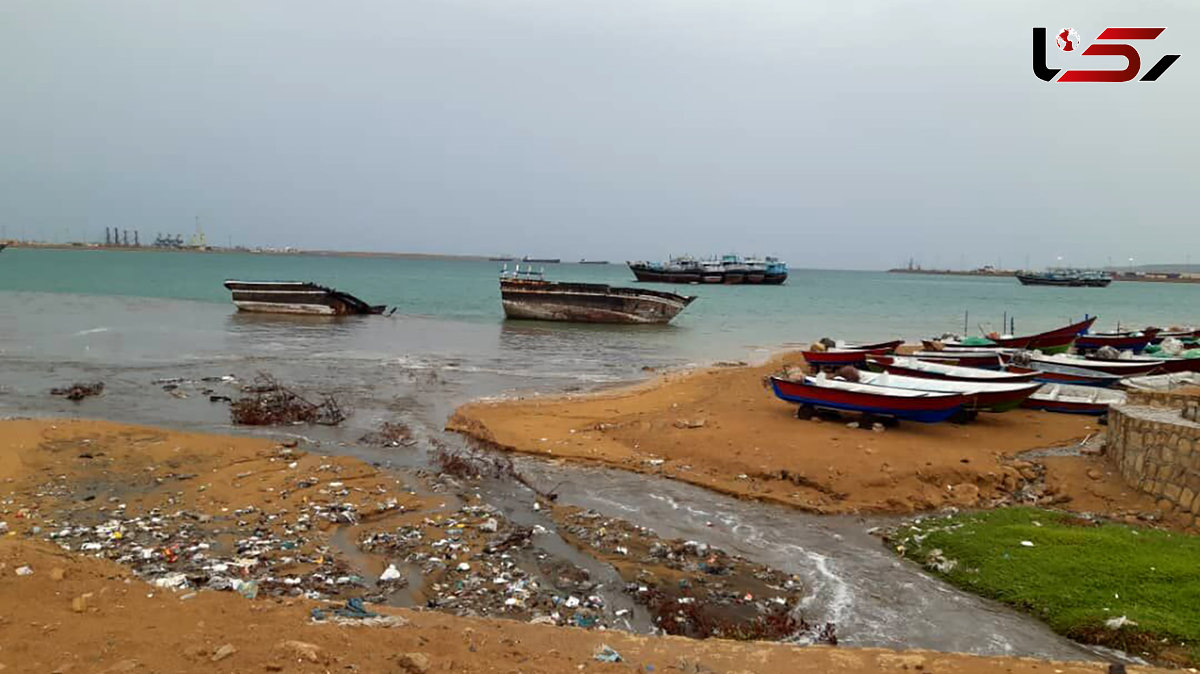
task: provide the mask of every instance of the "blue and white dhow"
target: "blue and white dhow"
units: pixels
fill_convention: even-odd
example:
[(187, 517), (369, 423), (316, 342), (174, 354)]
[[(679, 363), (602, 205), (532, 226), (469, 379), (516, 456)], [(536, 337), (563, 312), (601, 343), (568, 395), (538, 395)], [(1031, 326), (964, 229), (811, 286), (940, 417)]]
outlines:
[(645, 282), (727, 284), (755, 284), (778, 285), (784, 283), (788, 276), (788, 264), (775, 257), (752, 257), (744, 259), (736, 255), (729, 254), (716, 258), (701, 260), (685, 256), (672, 258), (665, 262), (627, 262), (628, 266), (638, 280)]

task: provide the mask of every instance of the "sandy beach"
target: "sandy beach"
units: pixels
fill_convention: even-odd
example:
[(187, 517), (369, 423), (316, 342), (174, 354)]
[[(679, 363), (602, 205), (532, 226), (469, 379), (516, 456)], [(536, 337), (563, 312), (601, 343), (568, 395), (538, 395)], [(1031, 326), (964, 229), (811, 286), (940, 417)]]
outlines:
[[(444, 613), (370, 606), (380, 616), (365, 621), (310, 618), (312, 609), (332, 603), (263, 592), (251, 600), (239, 592), (188, 588), (148, 582), (127, 563), (107, 560), (53, 536), (64, 523), (116, 518), (145, 523), (182, 517), (238, 537), (248, 528), (265, 538), (276, 520), (324, 504), (353, 502), (360, 525), (371, 531), (430, 517), (440, 503), (414, 494), (395, 479), (356, 459), (319, 456), (269, 440), (238, 438), (80, 420), (18, 420), (0, 422), (0, 521), (5, 522), (0, 542), (0, 672), (300, 671), (434, 672), (439, 671), (538, 672), (579, 671), (794, 672), (958, 671), (963, 672), (1103, 672), (1106, 665), (869, 649), (852, 649), (659, 637), (450, 616)], [(303, 539), (293, 555), (326, 549), (334, 524), (315, 524), (296, 538)], [(621, 663), (601, 663), (593, 657), (605, 644), (621, 655)], [(308, 490), (294, 490), (296, 475), (322, 475)]]
[(502, 449), (550, 458), (599, 464), (677, 479), (736, 496), (781, 503), (823, 514), (913, 513), (947, 506), (982, 507), (1020, 501), (1120, 514), (1155, 511), (1155, 502), (1124, 484), (1095, 456), (1026, 460), (1021, 454), (1037, 449), (1071, 447), (1101, 432), (1095, 418), (1018, 410), (1002, 414), (982, 414), (973, 423), (927, 425), (908, 423), (881, 431), (848, 427), (846, 422), (795, 419), (793, 406), (773, 397), (765, 378), (783, 368), (803, 366), (802, 356), (797, 353), (779, 356), (764, 365), (723, 367), (670, 373), (636, 386), (588, 395), (541, 397), (470, 403), (458, 409), (446, 427)]

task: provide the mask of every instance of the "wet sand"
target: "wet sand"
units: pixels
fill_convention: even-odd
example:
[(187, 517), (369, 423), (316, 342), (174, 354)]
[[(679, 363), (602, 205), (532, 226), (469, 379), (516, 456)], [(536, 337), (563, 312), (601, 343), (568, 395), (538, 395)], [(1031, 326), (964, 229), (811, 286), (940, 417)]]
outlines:
[[(269, 440), (177, 432), (94, 421), (66, 420), (0, 421), (0, 518), (6, 530), (0, 541), (0, 672), (254, 671), (484, 671), (507, 672), (622, 671), (653, 665), (656, 671), (721, 672), (867, 672), (899, 670), (991, 672), (1047, 672), (1047, 661), (868, 649), (797, 648), (776, 644), (703, 641), (450, 616), (442, 613), (369, 606), (386, 618), (366, 623), (313, 622), (309, 611), (329, 603), (261, 591), (254, 600), (235, 592), (166, 587), (142, 581), (137, 559), (105, 560), (62, 537), (45, 541), (66, 522), (92, 518), (187, 520), (186, 533), (212, 526), (238, 537), (248, 529), (263, 539), (286, 526), (291, 557), (323, 552), (336, 523), (315, 521), (301, 530), (295, 523), (306, 513), (329, 513), (333, 503), (352, 503), (363, 532), (421, 521), (441, 504), (355, 458), (316, 456)], [(314, 569), (265, 554), (259, 557), (277, 573), (303, 578)], [(1106, 671), (1101, 664), (1054, 663), (1052, 669), (1066, 673)], [(592, 657), (604, 643), (622, 654), (622, 664), (602, 664)], [(337, 590), (321, 594), (332, 601), (362, 592)], [(168, 563), (184, 565), (191, 550)], [(113, 546), (125, 539), (110, 534)]]
[[(1000, 414), (982, 414), (969, 425), (904, 423), (881, 431), (848, 427), (847, 421), (797, 420), (794, 405), (776, 399), (765, 378), (783, 368), (803, 366), (800, 354), (785, 354), (759, 367), (724, 367), (667, 374), (645, 384), (595, 394), (477, 402), (459, 407), (446, 427), (505, 450), (564, 460), (593, 463), (681, 480), (732, 495), (786, 504), (812, 512), (829, 514), (912, 513), (946, 506), (985, 507), (1011, 502), (1019, 493), (1028, 496), (1030, 481), (1039, 480), (1034, 502), (1069, 507), (1081, 487), (1069, 468), (1057, 467), (1044, 476), (1016, 457), (1027, 450), (1071, 445), (1101, 431), (1095, 418), (1021, 410)], [(1152, 510), (1155, 504), (1125, 486), (1111, 471), (1102, 471), (1097, 480), (1084, 480), (1089, 491), (1100, 489), (1107, 507)]]

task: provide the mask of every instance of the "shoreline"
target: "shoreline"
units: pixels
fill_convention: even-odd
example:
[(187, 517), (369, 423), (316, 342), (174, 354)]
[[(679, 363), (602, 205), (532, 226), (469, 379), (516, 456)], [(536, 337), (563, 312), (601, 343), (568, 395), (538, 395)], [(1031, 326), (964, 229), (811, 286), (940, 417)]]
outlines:
[[(892, 268), (885, 271), (889, 274), (896, 274), (943, 276), (960, 276), (994, 278), (1014, 278), (1018, 272), (1008, 270), (985, 272), (970, 270), (945, 270)], [(1184, 278), (1156, 277), (1132, 275), (1127, 276), (1124, 272), (1114, 272), (1113, 281), (1118, 282), (1176, 283), (1200, 283), (1200, 277), (1194, 278)]]
[(775, 399), (763, 384), (768, 374), (804, 362), (797, 352), (784, 352), (762, 364), (689, 368), (594, 392), (475, 401), (459, 406), (447, 422), (445, 430), (458, 432), (487, 447), (554, 460), (607, 467), (682, 481), (738, 498), (775, 503), (818, 514), (891, 515), (934, 511), (944, 507), (997, 507), (1018, 500), (1068, 509), (1108, 512), (1121, 517), (1156, 511), (1155, 500), (1124, 484), (1097, 454), (1025, 460), (1026, 452), (1074, 445), (1099, 431), (1093, 418), (1022, 410), (982, 415), (972, 424), (905, 424), (880, 432), (850, 427), (844, 422), (795, 420), (792, 406)]

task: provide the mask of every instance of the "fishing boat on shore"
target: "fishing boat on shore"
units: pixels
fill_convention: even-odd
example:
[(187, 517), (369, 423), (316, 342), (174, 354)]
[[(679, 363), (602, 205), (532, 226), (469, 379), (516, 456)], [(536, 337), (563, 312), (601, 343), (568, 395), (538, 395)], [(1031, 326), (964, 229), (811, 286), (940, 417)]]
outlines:
[(1085, 333), (1077, 336), (1074, 345), (1078, 352), (1094, 351), (1105, 347), (1109, 347), (1119, 350), (1128, 350), (1138, 354), (1151, 343), (1160, 330), (1153, 328), (1149, 328), (1144, 331), (1117, 333)]
[(987, 383), (1021, 383), (1033, 381), (1035, 373), (1014, 373), (996, 370), (945, 364), (938, 362), (925, 361), (914, 358), (901, 356), (869, 356), (867, 360), (868, 367), (872, 370), (889, 372), (906, 376), (953, 381)]
[(828, 348), (823, 350), (802, 350), (801, 352), (807, 364), (817, 369), (826, 368), (833, 368), (848, 365), (860, 365), (865, 364), (869, 356), (878, 356), (890, 354), (893, 349), (885, 348), (864, 349), (844, 348)]
[(893, 352), (904, 344), (904, 339), (896, 339), (877, 342), (851, 342), (835, 341), (833, 345), (837, 348), (841, 348), (865, 350), (877, 350), (882, 349), (889, 353)]
[(606, 284), (559, 282), (547, 281), (541, 272), (517, 268), (512, 271), (503, 270), (500, 281), (502, 303), (506, 318), (593, 323), (647, 324), (666, 324), (697, 298), (667, 292), (610, 286)]
[(1127, 396), (1123, 391), (1099, 388), (1074, 386), (1059, 384), (1047, 384), (1022, 402), (1021, 407), (1031, 409), (1062, 413), (1092, 415), (1098, 416), (1106, 414), (1111, 406), (1124, 404)]
[(1129, 390), (1154, 391), (1169, 391), (1179, 388), (1189, 388), (1193, 387), (1200, 388), (1200, 374), (1189, 372), (1180, 372), (1176, 373), (1124, 378), (1117, 385)]
[(1017, 373), (1037, 373), (1033, 376), (1035, 381), (1083, 386), (1108, 387), (1116, 383), (1122, 377), (1091, 369), (1038, 361), (1033, 361), (1026, 365), (1017, 365), (1011, 364), (1006, 367), (1007, 371)]
[(1002, 366), (1002, 362), (997, 351), (940, 350), (942, 351), (919, 351), (909, 354), (909, 357), (920, 361), (974, 368), (998, 369)]
[(958, 393), (940, 393), (874, 386), (827, 378), (823, 375), (806, 376), (799, 380), (791, 380), (773, 376), (770, 380), (775, 394), (779, 399), (801, 405), (798, 415), (818, 410), (858, 412), (866, 415), (927, 423), (943, 422), (961, 413), (969, 401), (965, 395)]
[(978, 338), (957, 339), (953, 338), (934, 338), (922, 340), (923, 347), (930, 351), (972, 350), (976, 351), (984, 349), (1036, 349), (1046, 353), (1055, 353), (1068, 351), (1079, 335), (1087, 331), (1096, 321), (1097, 317), (1093, 316), (1072, 324), (1044, 332), (1022, 337), (1007, 335), (1000, 335)]
[(353, 295), (310, 282), (276, 281), (250, 281), (226, 280), (223, 285), (231, 292), (232, 300), (239, 311), (261, 313), (312, 315), (353, 315), (382, 314), (387, 307), (383, 305), (370, 305)]
[(971, 382), (940, 379), (934, 379), (893, 374), (889, 372), (860, 372), (858, 383), (876, 386), (940, 393), (958, 393), (967, 397), (966, 409), (993, 412), (1005, 412), (1016, 408), (1027, 398), (1040, 388), (1043, 384), (1036, 382), (1000, 383), (979, 381)]
[(1148, 374), (1159, 368), (1165, 361), (1161, 359), (1137, 358), (1129, 358), (1114, 360), (1106, 360), (1062, 354), (1046, 355), (1035, 352), (1026, 352), (1021, 358), (1027, 358), (1030, 362), (1045, 363), (1053, 365), (1061, 365), (1098, 371), (1104, 373), (1126, 377)]

